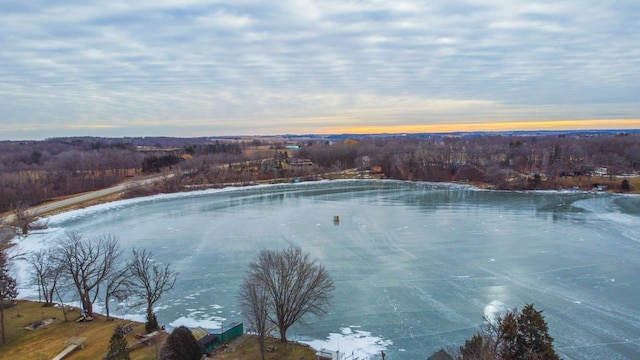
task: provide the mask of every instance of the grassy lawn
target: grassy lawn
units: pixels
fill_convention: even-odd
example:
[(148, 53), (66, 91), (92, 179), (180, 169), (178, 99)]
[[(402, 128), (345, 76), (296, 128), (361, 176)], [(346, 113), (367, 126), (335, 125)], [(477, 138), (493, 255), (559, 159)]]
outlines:
[[(315, 360), (315, 350), (309, 347), (300, 345), (292, 342), (285, 344), (280, 343), (278, 339), (268, 339), (265, 343), (265, 347), (269, 347), (276, 348), (272, 351), (265, 352), (265, 360)], [(217, 354), (212, 358), (218, 360), (253, 360), (260, 359), (260, 355), (257, 337), (245, 335), (230, 344), (229, 349), (232, 349), (232, 352), (224, 352)]]
[[(64, 359), (101, 359), (107, 352), (113, 330), (120, 320), (106, 321), (104, 316), (97, 315), (95, 320), (88, 322), (76, 323), (75, 319), (80, 315), (78, 310), (72, 311), (67, 314), (69, 321), (65, 322), (63, 314), (60, 308), (42, 307), (41, 303), (26, 301), (18, 301), (18, 305), (5, 310), (5, 326), (6, 344), (0, 347), (0, 358), (7, 359), (17, 359), (50, 360), (67, 347), (67, 340), (76, 337), (86, 337), (84, 348), (76, 350)], [(130, 353), (132, 360), (156, 359), (155, 355), (159, 350), (162, 339), (159, 344), (151, 344), (147, 346), (141, 346)], [(51, 324), (34, 330), (28, 330), (24, 328), (38, 320), (57, 318)], [(134, 333), (144, 333), (144, 324), (135, 323), (134, 332), (127, 336), (127, 342), (131, 343), (135, 341)]]
[[(96, 315), (96, 319), (90, 322), (75, 323), (75, 319), (80, 315), (78, 310), (71, 311), (67, 314), (69, 321), (64, 322), (64, 317), (60, 308), (42, 307), (42, 303), (20, 300), (16, 306), (5, 309), (5, 332), (7, 344), (0, 346), (0, 359), (15, 359), (50, 360), (67, 347), (70, 339), (80, 337), (86, 337), (83, 349), (77, 349), (64, 359), (89, 360), (100, 360), (107, 353), (109, 342), (115, 328), (122, 320), (106, 321), (102, 315)], [(226, 350), (222, 350), (211, 358), (226, 360), (251, 360), (260, 359), (258, 343), (255, 336), (245, 335), (231, 342)], [(315, 360), (315, 351), (311, 348), (293, 343), (283, 344), (273, 338), (267, 341), (266, 346), (277, 347), (274, 351), (266, 352), (266, 360)], [(161, 347), (168, 334), (164, 334), (153, 343), (142, 345), (133, 350), (130, 354), (132, 360), (152, 360), (157, 359)], [(56, 320), (45, 326), (34, 330), (28, 330), (24, 328), (35, 322), (56, 317)], [(126, 337), (129, 344), (136, 342), (135, 333), (144, 333), (144, 324), (134, 323), (134, 332)]]

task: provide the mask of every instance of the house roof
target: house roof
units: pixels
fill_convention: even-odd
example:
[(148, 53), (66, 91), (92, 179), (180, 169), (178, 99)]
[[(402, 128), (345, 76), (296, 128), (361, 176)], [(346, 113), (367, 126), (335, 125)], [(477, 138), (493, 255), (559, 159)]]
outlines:
[(218, 340), (218, 336), (213, 334), (210, 334), (198, 340), (198, 343), (203, 345), (207, 345)]
[(209, 335), (208, 331), (201, 327), (195, 327), (197, 328), (192, 328), (191, 331), (196, 340), (199, 340)]

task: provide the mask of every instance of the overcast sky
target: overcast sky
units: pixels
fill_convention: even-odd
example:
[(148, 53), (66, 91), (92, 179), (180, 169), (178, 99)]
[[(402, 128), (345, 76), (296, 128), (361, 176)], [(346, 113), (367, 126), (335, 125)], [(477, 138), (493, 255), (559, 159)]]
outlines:
[[(182, 136), (375, 132), (437, 131), (450, 124), (454, 130), (517, 128), (589, 127), (594, 128), (640, 128), (640, 17), (640, 1), (575, 0), (552, 1), (467, 0), (395, 1), (280, 0), (276, 1), (126, 0), (91, 1), (85, 0), (0, 0), (0, 139), (38, 139), (56, 136)], [(570, 122), (556, 120), (598, 120)]]

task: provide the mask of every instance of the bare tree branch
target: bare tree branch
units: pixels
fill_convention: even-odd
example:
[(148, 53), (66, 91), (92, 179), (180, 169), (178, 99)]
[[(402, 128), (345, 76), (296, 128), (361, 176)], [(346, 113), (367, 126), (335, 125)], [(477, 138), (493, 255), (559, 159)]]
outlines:
[(119, 301), (125, 301), (132, 293), (133, 281), (130, 277), (129, 268), (117, 266), (105, 280), (105, 308), (107, 320), (111, 320), (110, 313), (110, 308), (109, 304), (111, 299), (114, 298)]
[(334, 288), (333, 282), (324, 267), (309, 259), (309, 255), (305, 253), (299, 248), (292, 248), (281, 251), (262, 250), (255, 261), (251, 263), (248, 277), (264, 288), (268, 293), (270, 311), (268, 315), (271, 322), (278, 325), (282, 342), (286, 342), (286, 330), (306, 314), (323, 315), (327, 312), (327, 307), (332, 297), (332, 292)]
[(246, 315), (250, 324), (250, 329), (256, 332), (258, 337), (261, 359), (265, 360), (265, 339), (267, 332), (269, 305), (268, 293), (265, 287), (261, 284), (259, 280), (247, 275), (239, 292), (239, 298), (243, 311)]
[(80, 232), (72, 231), (67, 233), (65, 238), (60, 239), (58, 245), (55, 257), (63, 270), (63, 274), (68, 277), (75, 287), (83, 307), (89, 315), (93, 315), (93, 305), (100, 291), (100, 286), (114, 270), (118, 259), (122, 255), (122, 250), (115, 235), (103, 234), (96, 239), (84, 240)]
[(45, 302), (44, 306), (49, 306), (53, 305), (54, 296), (59, 279), (60, 280), (62, 273), (62, 267), (56, 260), (54, 257), (54, 253), (50, 250), (39, 250), (26, 255), (26, 261), (33, 267), (32, 279), (39, 289), (39, 295), (43, 296)]
[(153, 312), (153, 307), (160, 299), (163, 294), (173, 288), (177, 279), (178, 273), (172, 270), (170, 262), (164, 265), (153, 262), (152, 253), (144, 249), (141, 250), (133, 249), (131, 261), (128, 266), (134, 284), (132, 288), (133, 293), (146, 300), (147, 310), (147, 332), (158, 330), (159, 326)]
[(17, 204), (14, 209), (13, 219), (11, 222), (12, 225), (20, 231), (19, 235), (25, 236), (33, 230), (40, 230), (48, 228), (48, 220), (42, 220), (37, 216), (35, 215), (34, 211), (29, 209), (26, 205), (22, 204)]

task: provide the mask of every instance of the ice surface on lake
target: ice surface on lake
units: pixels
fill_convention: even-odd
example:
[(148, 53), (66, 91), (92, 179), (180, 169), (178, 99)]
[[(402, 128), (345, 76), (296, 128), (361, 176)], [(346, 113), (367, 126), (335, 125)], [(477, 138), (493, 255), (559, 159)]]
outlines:
[[(383, 349), (390, 359), (424, 359), (437, 350), (457, 347), (481, 328), (483, 316), (493, 317), (507, 310), (531, 303), (545, 315), (557, 349), (564, 359), (621, 359), (640, 358), (640, 197), (570, 192), (541, 192), (527, 193), (479, 191), (467, 187), (405, 182), (339, 181), (218, 190), (166, 195), (118, 202), (55, 216), (50, 221), (50, 229), (19, 241), (23, 251), (50, 246), (68, 229), (79, 229), (89, 238), (107, 232), (118, 236), (124, 248), (143, 247), (152, 251), (159, 262), (171, 262), (180, 275), (176, 288), (162, 299), (156, 311), (160, 322), (169, 326), (189, 325), (210, 328), (243, 320), (236, 294), (249, 263), (261, 249), (279, 249), (298, 245), (325, 266), (337, 286), (329, 314), (322, 318), (311, 317), (289, 330), (288, 337), (360, 358), (379, 359)], [(27, 284), (28, 268), (20, 263), (21, 297), (37, 298), (37, 292)], [(118, 306), (117, 315), (140, 318), (144, 309), (129, 309), (126, 305)]]

